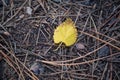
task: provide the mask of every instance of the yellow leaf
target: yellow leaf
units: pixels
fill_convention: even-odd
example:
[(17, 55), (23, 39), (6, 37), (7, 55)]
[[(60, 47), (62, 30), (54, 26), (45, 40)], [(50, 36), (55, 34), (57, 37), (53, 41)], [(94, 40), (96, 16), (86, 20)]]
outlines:
[(73, 21), (69, 18), (68, 18), (65, 20), (66, 21), (62, 23), (55, 29), (53, 37), (54, 41), (54, 43), (58, 44), (58, 43), (62, 42), (63, 43), (67, 46), (71, 46), (72, 45), (76, 42), (77, 36), (77, 30)]

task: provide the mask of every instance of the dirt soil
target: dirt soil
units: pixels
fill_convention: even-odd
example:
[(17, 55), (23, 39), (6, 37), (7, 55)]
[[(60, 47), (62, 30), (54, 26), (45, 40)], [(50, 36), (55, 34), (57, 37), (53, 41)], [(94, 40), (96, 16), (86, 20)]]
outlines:
[[(120, 0), (0, 0), (0, 80), (120, 80)], [(66, 47), (65, 44), (60, 45), (54, 43), (53, 39), (54, 31), (58, 25), (65, 21), (67, 18), (71, 18), (74, 22), (77, 29), (77, 41), (72, 46)]]

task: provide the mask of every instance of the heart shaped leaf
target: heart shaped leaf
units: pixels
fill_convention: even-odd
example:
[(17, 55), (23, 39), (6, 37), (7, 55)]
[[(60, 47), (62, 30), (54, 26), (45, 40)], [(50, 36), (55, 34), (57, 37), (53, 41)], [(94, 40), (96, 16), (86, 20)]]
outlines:
[(65, 20), (66, 21), (62, 23), (55, 29), (53, 37), (54, 41), (54, 43), (58, 44), (58, 43), (62, 42), (63, 43), (67, 46), (71, 46), (72, 45), (76, 42), (77, 36), (77, 30), (73, 21), (71, 20), (73, 19), (68, 18)]

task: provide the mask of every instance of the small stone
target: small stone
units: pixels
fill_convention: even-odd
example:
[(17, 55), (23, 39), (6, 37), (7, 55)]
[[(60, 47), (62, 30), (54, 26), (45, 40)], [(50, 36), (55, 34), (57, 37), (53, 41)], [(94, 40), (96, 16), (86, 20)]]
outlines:
[(30, 7), (26, 7), (26, 13), (30, 15), (32, 14), (32, 8)]
[(8, 32), (4, 32), (5, 35), (9, 36), (11, 34)]
[(38, 63), (35, 62), (30, 68), (31, 72), (32, 70), (34, 74), (35, 72), (36, 75), (40, 74), (44, 72), (44, 69), (42, 65)]
[(109, 47), (107, 46), (105, 46), (102, 48), (97, 52), (99, 58), (100, 57), (104, 57), (109, 55), (110, 51)]
[(20, 19), (24, 18), (25, 15), (23, 14), (19, 16)]
[(85, 47), (82, 43), (78, 43), (77, 42), (76, 47), (78, 50), (83, 49), (85, 49)]

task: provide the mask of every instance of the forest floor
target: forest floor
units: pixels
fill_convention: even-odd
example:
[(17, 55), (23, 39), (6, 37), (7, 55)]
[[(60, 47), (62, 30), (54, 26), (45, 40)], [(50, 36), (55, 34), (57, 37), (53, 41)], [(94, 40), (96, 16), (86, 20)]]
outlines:
[[(119, 0), (0, 0), (0, 80), (120, 80), (120, 4)], [(77, 29), (78, 37), (77, 35), (77, 40), (74, 45), (67, 47), (64, 44), (60, 45), (54, 43), (53, 38), (54, 31), (58, 25), (65, 21), (67, 18), (71, 18), (74, 22)]]

